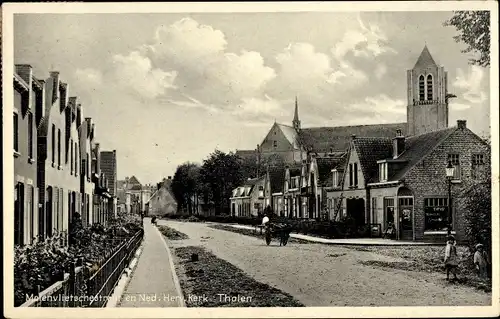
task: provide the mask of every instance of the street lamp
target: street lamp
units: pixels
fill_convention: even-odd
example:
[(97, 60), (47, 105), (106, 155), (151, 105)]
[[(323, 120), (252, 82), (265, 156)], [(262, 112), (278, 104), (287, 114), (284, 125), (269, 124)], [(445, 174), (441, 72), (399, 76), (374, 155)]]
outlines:
[(452, 235), (451, 234), (452, 228), (452, 207), (451, 186), (451, 182), (454, 176), (455, 170), (455, 169), (451, 163), (451, 161), (449, 161), (447, 166), (445, 170), (446, 170), (446, 175), (448, 182), (448, 236)]

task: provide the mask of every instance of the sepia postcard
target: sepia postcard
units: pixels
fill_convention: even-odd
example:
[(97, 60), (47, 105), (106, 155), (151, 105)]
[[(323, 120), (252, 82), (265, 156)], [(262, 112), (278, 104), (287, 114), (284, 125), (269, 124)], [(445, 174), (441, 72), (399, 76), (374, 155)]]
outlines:
[(2, 9), (4, 244), (4, 317), (11, 318), (283, 318), (439, 317), (496, 316), (500, 314), (499, 276), (498, 55), (498, 6), (492, 1), (336, 2), (76, 3), (4, 3)]

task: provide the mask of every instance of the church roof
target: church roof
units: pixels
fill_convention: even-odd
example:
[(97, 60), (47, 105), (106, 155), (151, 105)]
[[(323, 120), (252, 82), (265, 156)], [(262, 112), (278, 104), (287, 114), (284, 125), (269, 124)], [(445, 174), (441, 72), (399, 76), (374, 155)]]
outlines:
[(317, 153), (335, 151), (345, 151), (348, 147), (353, 135), (361, 137), (392, 137), (396, 136), (396, 132), (399, 128), (405, 135), (407, 126), (406, 123), (394, 123), (390, 124), (363, 125), (353, 126), (325, 127), (307, 128), (301, 129), (299, 135), (300, 144), (307, 149)]
[(135, 176), (133, 176), (129, 178), (128, 183), (131, 184), (136, 184), (141, 185), (141, 184)]
[(425, 67), (433, 65), (437, 65), (437, 64), (430, 53), (427, 47), (427, 45), (425, 45), (423, 50), (420, 55), (414, 67), (414, 69), (417, 68)]
[(298, 144), (297, 142), (298, 134), (295, 128), (291, 126), (277, 123), (278, 126), (283, 133), (287, 139), (292, 145), (297, 146)]

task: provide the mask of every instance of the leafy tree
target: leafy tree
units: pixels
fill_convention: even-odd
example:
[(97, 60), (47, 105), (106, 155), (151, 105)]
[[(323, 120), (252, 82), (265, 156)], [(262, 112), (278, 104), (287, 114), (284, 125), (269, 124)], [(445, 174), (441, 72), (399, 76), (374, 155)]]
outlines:
[(238, 156), (238, 160), (239, 160), (242, 172), (242, 174), (245, 179), (255, 177), (257, 176), (258, 169), (257, 158), (253, 156), (248, 156), (244, 157)]
[(189, 214), (192, 214), (194, 210), (193, 203), (193, 197), (197, 194), (199, 187), (199, 179), (200, 167), (196, 164), (188, 162), (178, 166), (173, 178), (172, 183), (172, 191), (180, 209), (187, 210)]
[(491, 257), (492, 232), (491, 225), (491, 182), (487, 181), (473, 186), (461, 194), (463, 215), (465, 220), (465, 228), (466, 238), (472, 252), (477, 243), (482, 243), (485, 249)]
[(455, 11), (453, 17), (443, 23), (446, 26), (454, 26), (460, 34), (454, 37), (455, 42), (461, 42), (467, 45), (467, 48), (462, 51), (464, 53), (474, 52), (479, 54), (479, 58), (470, 60), (471, 64), (487, 67), (490, 65), (490, 11)]
[(244, 180), (244, 176), (240, 159), (238, 156), (231, 152), (227, 154), (216, 149), (208, 158), (204, 160), (200, 173), (200, 181), (205, 187), (206, 194), (209, 201), (213, 201), (218, 210), (219, 213), (225, 213), (229, 212), (229, 199), (231, 196), (232, 190), (241, 184)]

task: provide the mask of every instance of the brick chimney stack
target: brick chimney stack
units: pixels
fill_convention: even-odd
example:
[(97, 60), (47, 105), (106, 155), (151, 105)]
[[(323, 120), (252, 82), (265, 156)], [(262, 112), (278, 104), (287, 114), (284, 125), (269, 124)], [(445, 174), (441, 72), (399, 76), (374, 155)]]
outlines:
[(466, 120), (457, 120), (457, 127), (460, 129), (465, 129), (466, 127)]

